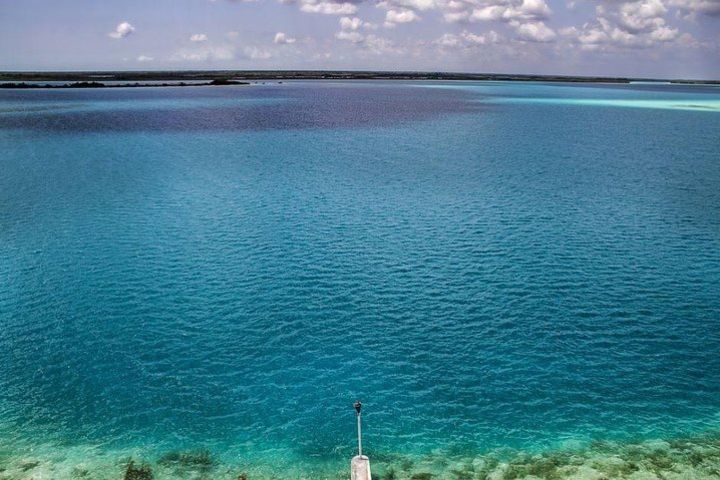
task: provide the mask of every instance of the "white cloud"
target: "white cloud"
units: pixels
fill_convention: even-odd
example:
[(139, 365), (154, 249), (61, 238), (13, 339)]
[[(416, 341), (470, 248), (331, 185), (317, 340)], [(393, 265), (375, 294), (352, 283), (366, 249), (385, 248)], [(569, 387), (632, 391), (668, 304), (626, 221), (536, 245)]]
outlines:
[(662, 26), (665, 22), (662, 16), (668, 11), (660, 0), (646, 0), (639, 2), (628, 2), (621, 4), (619, 11), (618, 19), (624, 30), (635, 33), (635, 32), (648, 31)]
[(511, 22), (511, 25), (522, 39), (535, 42), (548, 42), (554, 40), (556, 36), (555, 32), (541, 21), (537, 21), (533, 22), (522, 23), (518, 22)]
[[(434, 0), (438, 9), (447, 23), (486, 22), (495, 22), (508, 24), (512, 22), (518, 23), (535, 23), (550, 18), (552, 12), (545, 0)], [(537, 24), (523, 28), (523, 32), (538, 30)], [(383, 0), (385, 1), (401, 2), (406, 0)]]
[(373, 23), (367, 22), (357, 17), (341, 17), (339, 21), (342, 30), (358, 30), (361, 28), (367, 30), (373, 30), (377, 29), (377, 25)]
[(445, 12), (443, 15), (444, 20), (449, 23), (457, 23), (464, 22), (468, 21), (470, 14), (467, 10), (462, 10), (460, 11), (455, 11)]
[(271, 52), (257, 47), (252, 46), (250, 47), (246, 47), (242, 50), (246, 57), (255, 60), (265, 60), (271, 58), (272, 56)]
[(350, 42), (363, 47), (368, 52), (374, 54), (397, 53), (401, 50), (387, 39), (371, 34), (366, 35), (360, 32), (360, 29), (366, 29), (373, 30), (378, 27), (374, 24), (366, 22), (356, 17), (342, 17), (339, 22), (341, 30), (334, 35), (337, 39)]
[(433, 43), (441, 47), (450, 48), (460, 47), (463, 44), (459, 36), (454, 34), (446, 33), (441, 36), (440, 38), (436, 39)]
[(515, 16), (510, 14), (514, 11), (511, 7), (496, 5), (493, 5), (473, 10), (469, 18), (473, 21), (500, 21), (506, 18), (511, 18)]
[(141, 55), (137, 57), (137, 61), (140, 62), (146, 62), (153, 61), (154, 59), (154, 57), (143, 55)]
[(678, 40), (678, 44), (692, 46), (696, 44), (693, 38), (688, 34), (682, 35), (679, 29), (669, 26), (665, 18), (668, 13), (668, 9), (662, 0), (632, 0), (617, 4), (599, 5), (596, 9), (597, 18), (595, 22), (583, 25), (581, 29), (567, 32), (568, 36), (578, 42), (585, 50), (610, 50), (624, 48), (645, 48), (658, 44), (669, 43)]
[(669, 12), (662, 0), (638, 0), (627, 1), (617, 4), (598, 5), (596, 9), (596, 18), (595, 22), (585, 24), (579, 29), (574, 27), (563, 29), (562, 33), (573, 41), (578, 43), (585, 50), (593, 50), (610, 51), (629, 48), (646, 48), (654, 45), (673, 42), (678, 39), (679, 44), (690, 46), (695, 45), (694, 39), (688, 34), (681, 35), (680, 30), (668, 25), (664, 17)]
[(176, 52), (171, 58), (171, 60), (178, 61), (204, 62), (223, 61), (231, 60), (235, 58), (235, 51), (233, 47), (228, 45), (204, 45), (196, 47), (183, 49)]
[(134, 32), (135, 29), (129, 22), (125, 21), (118, 24), (114, 31), (108, 34), (112, 38), (116, 39), (120, 39), (125, 38)]
[(720, 0), (671, 0), (669, 4), (674, 7), (694, 14), (698, 13), (713, 17), (720, 16)]
[(522, 4), (517, 9), (527, 18), (545, 18), (549, 17), (551, 13), (550, 9), (544, 0), (523, 0)]
[[(554, 53), (561, 53), (562, 49), (573, 45), (583, 50), (634, 48), (673, 43), (698, 46), (697, 40), (674, 27), (666, 17), (679, 11), (701, 11), (707, 14), (717, 11), (720, 16), (720, 0), (593, 0), (597, 6), (594, 20), (582, 25), (572, 24), (566, 28), (556, 29), (556, 22), (548, 0), (373, 0), (372, 4), (385, 11), (383, 26), (390, 28), (433, 17), (422, 12), (435, 11), (447, 22), (464, 24), (479, 23), (498, 24), (498, 28), (478, 33), (470, 32), (470, 25), (460, 33), (447, 33), (433, 41), (402, 42), (399, 46), (382, 37), (368, 35), (367, 30), (377, 28), (376, 24), (367, 22), (357, 14), (359, 5), (367, 0), (278, 0), (284, 3), (294, 3), (304, 12), (339, 15), (340, 30), (334, 34), (337, 39), (361, 45), (368, 51), (394, 52), (403, 49), (417, 57), (422, 55), (422, 45), (448, 49), (467, 49), (497, 43), (501, 35), (496, 32), (508, 33), (501, 42), (508, 52), (523, 53), (521, 44), (558, 42)], [(574, 20), (581, 14), (581, 3), (574, 0), (564, 0), (556, 4), (575, 7)]]
[(358, 30), (361, 26), (363, 22), (360, 18), (356, 17), (342, 17), (339, 21), (342, 30)]
[(275, 35), (274, 39), (274, 43), (277, 44), (292, 44), (296, 42), (295, 38), (291, 37), (286, 34), (282, 32), (277, 32)]
[(472, 44), (479, 45), (483, 45), (493, 43), (498, 43), (500, 40), (500, 36), (494, 31), (492, 30), (484, 34), (480, 35), (468, 32), (463, 32), (462, 37), (468, 42)]
[(340, 40), (349, 41), (353, 43), (359, 43), (363, 42), (365, 38), (364, 35), (357, 31), (351, 30), (341, 30), (335, 34), (335, 37)]
[(411, 9), (423, 11), (436, 8), (440, 5), (437, 1), (445, 1), (443, 0), (381, 0), (375, 6), (388, 10), (400, 8), (407, 9)]
[(675, 40), (679, 35), (679, 30), (675, 28), (671, 28), (663, 25), (653, 30), (649, 35), (652, 40), (659, 42), (667, 42)]
[(503, 21), (536, 20), (548, 18), (552, 12), (544, 0), (523, 0), (521, 3), (495, 4), (473, 9), (469, 17), (469, 21)]
[(339, 20), (341, 30), (335, 34), (335, 37), (340, 40), (348, 41), (354, 43), (362, 43), (365, 39), (365, 35), (359, 32), (360, 29), (369, 30), (373, 30), (377, 29), (377, 25), (369, 22), (366, 22), (357, 17), (341, 17)]
[(501, 41), (500, 35), (496, 32), (492, 30), (483, 34), (476, 34), (471, 32), (465, 31), (459, 34), (454, 34), (446, 33), (434, 41), (432, 43), (442, 48), (470, 48), (497, 43)]
[(422, 11), (429, 10), (435, 8), (436, 4), (434, 0), (398, 0), (396, 4), (403, 6), (416, 9)]
[(554, 40), (557, 36), (554, 30), (544, 22), (553, 14), (545, 0), (435, 0), (444, 2), (439, 7), (445, 21), (451, 23), (480, 22), (489, 22), (504, 23), (508, 25), (516, 32), (519, 39), (527, 41), (540, 42), (548, 42)]
[(406, 9), (401, 10), (388, 10), (386, 13), (385, 21), (384, 25), (391, 28), (400, 23), (408, 23), (416, 21), (421, 18), (412, 10)]
[(355, 4), (347, 2), (340, 3), (324, 0), (300, 0), (300, 10), (309, 13), (316, 13), (332, 15), (352, 15), (357, 12), (358, 8)]
[(364, 44), (368, 50), (372, 53), (379, 55), (386, 54), (400, 54), (404, 53), (402, 49), (396, 47), (390, 40), (374, 35), (367, 35)]
[(545, 0), (435, 0), (444, 20), (449, 23), (486, 22), (505, 23), (516, 32), (519, 39), (526, 41), (541, 42), (548, 42), (554, 40), (557, 35), (553, 29), (544, 22), (552, 16), (552, 11)]
[(190, 41), (195, 42), (204, 42), (208, 40), (208, 38), (206, 34), (194, 34), (190, 37)]

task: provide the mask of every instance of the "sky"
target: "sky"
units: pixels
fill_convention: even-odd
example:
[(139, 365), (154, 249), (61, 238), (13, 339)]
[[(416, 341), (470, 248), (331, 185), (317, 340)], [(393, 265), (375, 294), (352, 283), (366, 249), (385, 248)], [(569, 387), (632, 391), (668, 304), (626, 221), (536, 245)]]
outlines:
[(169, 70), (194, 69), (313, 69), (446, 71), (463, 72), (624, 76), (640, 77), (720, 79), (720, 0), (93, 0), (0, 0), (0, 70)]

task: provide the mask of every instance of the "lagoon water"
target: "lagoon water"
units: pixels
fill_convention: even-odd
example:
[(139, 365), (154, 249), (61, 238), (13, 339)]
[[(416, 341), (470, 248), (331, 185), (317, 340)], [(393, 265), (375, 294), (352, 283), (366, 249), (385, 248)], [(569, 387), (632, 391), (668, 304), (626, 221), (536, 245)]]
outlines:
[(353, 400), (365, 401), (364, 446), (380, 478), (621, 478), (718, 478), (720, 455), (720, 88), (710, 86), (439, 82), (289, 82), (250, 86), (134, 89), (0, 91), (0, 478), (123, 478), (129, 459), (152, 468), (156, 478), (346, 478), (355, 443)]

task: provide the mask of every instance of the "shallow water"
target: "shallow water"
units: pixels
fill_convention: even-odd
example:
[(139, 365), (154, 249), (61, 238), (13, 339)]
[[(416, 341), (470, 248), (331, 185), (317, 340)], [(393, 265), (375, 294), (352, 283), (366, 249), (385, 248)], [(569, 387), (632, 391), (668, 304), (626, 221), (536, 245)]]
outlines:
[(711, 109), (675, 108), (679, 105), (718, 105), (718, 88), (665, 85), (560, 85), (489, 82), (292, 82), (265, 86), (0, 92), (0, 460), (0, 478), (119, 478), (130, 459), (150, 464), (157, 477), (228, 477), (336, 478), (345, 474), (354, 446), (354, 399), (365, 401), (365, 447), (378, 474), (402, 479), (427, 472), (443, 478), (480, 478), (484, 475), (592, 476), (618, 457), (624, 462), (613, 475), (717, 475), (720, 379), (720, 115)]

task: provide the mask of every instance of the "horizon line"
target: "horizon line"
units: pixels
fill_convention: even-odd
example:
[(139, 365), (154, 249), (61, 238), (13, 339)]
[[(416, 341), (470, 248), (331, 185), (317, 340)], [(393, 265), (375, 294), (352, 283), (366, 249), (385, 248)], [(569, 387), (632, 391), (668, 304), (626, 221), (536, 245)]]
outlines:
[[(279, 75), (306, 74), (325, 75), (347, 75), (351, 74), (364, 75), (383, 75), (391, 77), (404, 75), (419, 76), (490, 77), (547, 78), (588, 79), (626, 81), (679, 81), (701, 83), (720, 83), (720, 79), (700, 78), (688, 78), (617, 76), (591, 75), (555, 74), (523, 73), (482, 72), (447, 71), (439, 70), (380, 70), (358, 69), (226, 69), (180, 69), (176, 70), (162, 69), (131, 69), (67, 70), (0, 70), (0, 77), (15, 75), (59, 75), (70, 74), (74, 75), (83, 74), (89, 75), (110, 74), (215, 74), (224, 73), (260, 75), (264, 74)], [(472, 80), (472, 78), (456, 78), (456, 80)]]

